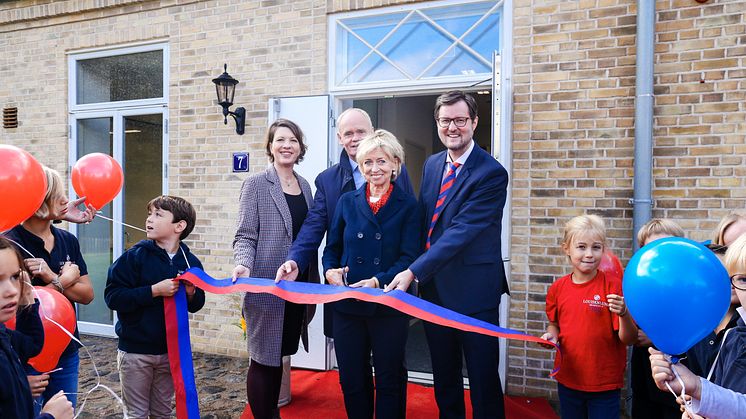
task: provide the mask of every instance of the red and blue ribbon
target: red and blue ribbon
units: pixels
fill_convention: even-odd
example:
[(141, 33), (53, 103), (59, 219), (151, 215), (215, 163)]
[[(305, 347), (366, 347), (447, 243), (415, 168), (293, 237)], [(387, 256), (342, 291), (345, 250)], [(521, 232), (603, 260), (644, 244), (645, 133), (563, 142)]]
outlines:
[[(363, 301), (382, 304), (419, 319), (439, 325), (490, 336), (551, 345), (559, 349), (556, 345), (544, 339), (475, 319), (431, 303), (407, 293), (397, 290), (386, 293), (377, 288), (353, 288), (313, 283), (286, 281), (275, 283), (272, 279), (252, 278), (238, 278), (234, 284), (231, 279), (214, 279), (199, 268), (191, 268), (176, 279), (188, 282), (207, 292), (218, 294), (227, 294), (236, 292), (267, 293), (297, 304), (322, 304), (351, 298)], [(176, 392), (177, 418), (182, 419), (199, 419), (196, 387), (194, 381), (188, 325), (188, 318), (185, 293), (182, 286), (173, 299), (165, 299), (168, 350)], [(555, 375), (558, 369), (554, 369), (550, 375)], [(558, 349), (557, 356), (561, 355)]]
[(192, 418), (196, 419), (200, 418), (197, 391), (195, 382), (188, 321), (188, 312), (186, 292), (184, 284), (180, 284), (179, 289), (172, 298), (164, 298), (164, 307), (167, 341), (168, 353), (175, 393), (177, 418)]

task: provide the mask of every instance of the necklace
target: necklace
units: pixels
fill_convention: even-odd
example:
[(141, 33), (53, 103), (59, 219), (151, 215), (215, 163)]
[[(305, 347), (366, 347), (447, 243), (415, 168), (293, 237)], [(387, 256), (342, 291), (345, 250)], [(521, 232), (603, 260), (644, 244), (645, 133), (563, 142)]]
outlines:
[(292, 184), (294, 179), (295, 179), (294, 177), (288, 180), (282, 179), (280, 180), (288, 187), (290, 187)]

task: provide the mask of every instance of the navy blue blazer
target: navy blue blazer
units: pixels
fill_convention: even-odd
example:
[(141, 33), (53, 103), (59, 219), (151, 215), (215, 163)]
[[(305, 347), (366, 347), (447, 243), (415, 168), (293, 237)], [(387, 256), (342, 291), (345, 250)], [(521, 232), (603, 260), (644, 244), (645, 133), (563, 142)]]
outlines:
[[(463, 314), (471, 314), (497, 308), (502, 294), (508, 292), (508, 288), (501, 255), (501, 224), (507, 192), (508, 172), (492, 156), (475, 144), (473, 150), (461, 169), (446, 198), (443, 209), (431, 236), (431, 247), (420, 256), (409, 268), (416, 276), (423, 297)], [(425, 234), (432, 218), (446, 162), (447, 150), (429, 157), (425, 164), (419, 202), (426, 222)]]
[[(313, 206), (309, 210), (302, 227), (296, 239), (293, 243), (288, 253), (287, 260), (294, 260), (298, 265), (301, 273), (310, 265), (311, 259), (316, 257), (316, 253), (325, 234), (330, 228), (338, 201), (342, 194), (356, 189), (353, 177), (352, 170), (347, 153), (343, 149), (339, 162), (325, 170), (316, 177), (315, 182), (316, 189)], [(396, 178), (396, 183), (411, 195), (415, 195), (406, 169), (402, 164), (402, 173)]]
[[(422, 217), (416, 200), (413, 195), (405, 191), (396, 183), (387, 203), (375, 215), (368, 204), (365, 191), (367, 182), (363, 187), (340, 198), (327, 238), (327, 243), (322, 259), (324, 270), (348, 266), (347, 283), (351, 284), (374, 276), (378, 279), (381, 289), (390, 283), (396, 274), (407, 268), (418, 256), (422, 247), (421, 242)], [(348, 300), (344, 300), (334, 304), (334, 309), (339, 312), (360, 315), (402, 315), (398, 311), (377, 304)]]

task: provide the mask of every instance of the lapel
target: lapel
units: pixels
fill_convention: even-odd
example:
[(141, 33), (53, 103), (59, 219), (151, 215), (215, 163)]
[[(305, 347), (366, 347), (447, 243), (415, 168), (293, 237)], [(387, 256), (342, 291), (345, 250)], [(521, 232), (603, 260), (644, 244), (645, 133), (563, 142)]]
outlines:
[(284, 195), (280, 181), (274, 166), (270, 166), (265, 172), (265, 176), (269, 184), (269, 189), (270, 195), (284, 222), (284, 223), (288, 237), (292, 238), (292, 217)]
[[(376, 216), (377, 219), (383, 221), (391, 219), (394, 215), (402, 209), (402, 205), (398, 202), (404, 200), (404, 193), (402, 189), (396, 186), (395, 182), (390, 187), (394, 188), (391, 194), (387, 203), (381, 208)], [(372, 209), (371, 212), (372, 215)]]
[[(349, 161), (349, 157), (345, 150), (342, 150), (340, 157), (339, 165), (341, 172), (340, 180), (341, 180), (340, 188), (339, 190), (343, 193), (349, 191), (355, 190), (355, 188), (351, 165)], [(351, 181), (352, 183), (351, 187), (346, 188)]]
[(354, 192), (355, 196), (355, 200), (356, 206), (358, 211), (362, 214), (372, 223), (377, 226), (379, 225), (378, 221), (375, 215), (372, 211), (367, 201), (366, 194), (365, 192), (368, 186), (367, 181), (364, 186)]
[(446, 150), (435, 155), (429, 162), (425, 170), (424, 183), (421, 187), (422, 195), (422, 205), (423, 203), (427, 216), (428, 226), (434, 212), (434, 209), (442, 180), (443, 169), (446, 157), (445, 156)]

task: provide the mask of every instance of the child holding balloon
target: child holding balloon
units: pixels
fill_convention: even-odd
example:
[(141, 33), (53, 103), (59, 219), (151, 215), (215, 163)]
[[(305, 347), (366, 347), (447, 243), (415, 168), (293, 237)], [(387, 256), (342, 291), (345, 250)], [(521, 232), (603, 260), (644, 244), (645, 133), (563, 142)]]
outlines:
[[(27, 358), (38, 353), (41, 347), (29, 348), (34, 344), (25, 345), (19, 338), (29, 337), (43, 340), (43, 331), (38, 312), (38, 302), (34, 302), (31, 287), (26, 284), (28, 273), (23, 264), (22, 258), (7, 239), (0, 237), (0, 383), (0, 418), (34, 418), (32, 397), (27, 378), (19, 357)], [(64, 394), (60, 391), (47, 402), (38, 418), (50, 418), (63, 419), (72, 418), (73, 414), (72, 404), (68, 401)], [(16, 316), (16, 328), (20, 333), (13, 333), (4, 326), (11, 319)], [(26, 346), (31, 353), (23, 353)]]
[(618, 418), (620, 413), (620, 397), (626, 363), (626, 345), (632, 344), (637, 339), (637, 327), (629, 314), (622, 295), (622, 279), (606, 275), (599, 269), (606, 242), (606, 234), (603, 220), (595, 215), (582, 215), (569, 220), (565, 226), (562, 247), (572, 267), (571, 273), (558, 279), (551, 285), (546, 298), (546, 311), (550, 324), (542, 338), (558, 344), (562, 352), (562, 365), (556, 376), (562, 418)]
[[(71, 303), (88, 304), (94, 299), (93, 289), (77, 238), (66, 230), (58, 229), (52, 225), (54, 220), (64, 218), (68, 211), (69, 202), (64, 190), (64, 183), (58, 172), (43, 166), (47, 187), (43, 203), (33, 215), (6, 233), (20, 251), (28, 256), (24, 261), (25, 266), (32, 274), (32, 285), (51, 288), (63, 294)], [(47, 375), (27, 364), (26, 369), (35, 394), (41, 392), (41, 396), (34, 405), (37, 414), (42, 405), (62, 389), (75, 407), (77, 401), (79, 358), (77, 342), (71, 340), (61, 355), (53, 372), (49, 374), (46, 386), (43, 385)], [(79, 338), (77, 327), (74, 332), (74, 337)]]
[[(697, 377), (681, 364), (675, 366), (676, 371), (684, 381), (686, 394), (693, 398), (692, 413), (713, 418), (739, 418), (746, 417), (746, 402), (744, 402), (746, 389), (746, 235), (741, 235), (727, 249), (724, 262), (729, 275), (732, 288), (737, 296), (740, 306), (736, 309), (738, 318), (736, 326), (728, 330), (723, 336), (713, 364), (707, 374), (707, 378)], [(667, 391), (666, 382), (676, 391), (680, 391), (681, 387), (674, 375), (669, 359), (661, 352), (651, 349), (650, 361), (656, 383), (661, 390)], [(721, 391), (723, 389), (731, 390), (739, 394)]]
[[(651, 376), (648, 348), (653, 344), (642, 329), (638, 329), (638, 337), (633, 348), (630, 363), (632, 395), (632, 419), (679, 419), (681, 415), (674, 397), (670, 394), (666, 394), (659, 391)], [(668, 237), (684, 237), (684, 231), (678, 224), (668, 219), (653, 218), (641, 227), (637, 234), (638, 244), (642, 247), (656, 240)]]

